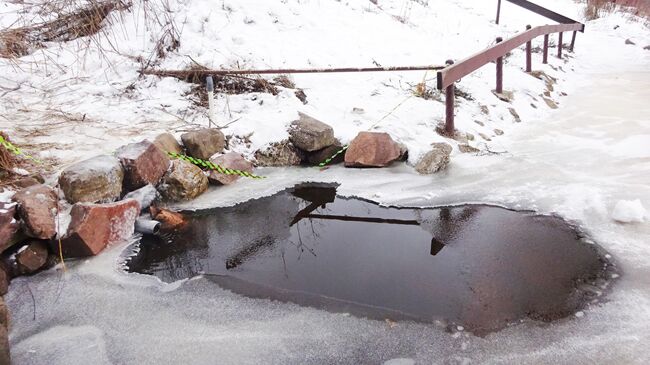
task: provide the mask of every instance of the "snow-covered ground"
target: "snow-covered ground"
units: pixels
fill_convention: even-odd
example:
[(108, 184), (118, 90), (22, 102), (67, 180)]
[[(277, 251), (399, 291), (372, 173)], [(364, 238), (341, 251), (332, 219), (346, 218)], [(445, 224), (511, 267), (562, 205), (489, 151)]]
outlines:
[[(481, 156), (455, 153), (447, 170), (433, 176), (419, 176), (406, 164), (384, 169), (258, 169), (269, 179), (242, 181), (235, 185), (212, 190), (184, 209), (230, 204), (255, 196), (266, 195), (305, 180), (340, 182), (339, 193), (364, 197), (387, 204), (432, 205), (480, 202), (556, 214), (574, 221), (615, 257), (623, 273), (604, 303), (576, 316), (550, 324), (523, 323), (481, 338), (463, 332), (452, 334), (434, 325), (401, 322), (396, 325), (287, 304), (245, 298), (223, 290), (202, 277), (166, 285), (151, 277), (121, 272), (117, 264), (127, 244), (117, 246), (95, 258), (70, 265), (66, 274), (54, 269), (32, 277), (13, 280), (7, 299), (12, 317), (12, 354), (15, 364), (258, 364), (377, 363), (400, 358), (422, 363), (647, 364), (650, 360), (650, 216), (650, 53), (641, 48), (650, 42), (649, 30), (618, 15), (588, 23), (585, 35), (579, 35), (575, 55), (567, 63), (551, 58), (551, 66), (542, 67), (537, 56), (534, 67), (561, 79), (553, 94), (561, 108), (551, 111), (539, 98), (545, 84), (521, 72), (524, 56), (517, 51), (506, 66), (505, 86), (516, 90), (514, 105), (524, 122), (514, 124), (506, 106), (491, 94), (495, 70), (488, 66), (460, 83), (477, 101), (460, 103), (457, 116), (459, 129), (476, 134), (499, 128), (507, 133), (489, 142), (489, 148), (502, 154)], [(413, 1), (409, 21), (404, 25), (386, 13), (400, 14), (402, 1), (380, 1), (383, 12), (366, 2), (287, 1), (279, 2), (233, 1), (230, 12), (204, 10), (209, 2), (189, 2), (176, 13), (196, 34), (178, 51), (213, 67), (232, 65), (233, 59), (246, 59), (253, 67), (371, 65), (373, 57), (380, 65), (437, 63), (441, 60), (468, 55), (490, 43), (495, 36), (546, 22), (509, 6), (504, 7), (504, 31), (489, 22), (495, 9), (486, 1), (430, 1), (426, 8)], [(2, 98), (0, 126), (17, 132), (17, 142), (34, 139), (37, 143), (75, 143), (75, 150), (94, 154), (142, 137), (120, 132), (140, 129), (150, 135), (167, 128), (187, 128), (175, 116), (192, 106), (181, 94), (189, 87), (178, 81), (148, 77), (136, 82), (137, 98), (129, 99), (118, 96), (136, 75), (125, 57), (119, 64), (123, 72), (90, 81), (77, 80), (55, 93), (13, 91)], [(332, 124), (344, 143), (408, 97), (406, 82), (420, 82), (423, 74), (384, 74), (295, 76), (296, 85), (305, 88), (310, 102), (305, 107), (287, 91), (275, 97), (268, 94), (229, 96), (233, 118), (241, 116), (228, 133), (245, 134), (254, 131), (252, 148), (285, 137), (284, 126), (301, 110)], [(379, 126), (409, 146), (412, 160), (439, 138), (432, 129), (443, 114), (442, 103), (410, 98)], [(54, 127), (42, 135), (28, 134), (53, 105), (69, 113), (87, 113), (88, 125)], [(41, 85), (63, 85), (70, 76), (36, 70), (33, 74), (3, 73), (0, 80), (24, 80)], [(578, 7), (572, 1), (548, 1), (569, 16), (579, 16)], [(83, 157), (61, 149), (49, 152), (67, 162)], [(164, 60), (162, 67), (181, 67), (182, 55)], [(622, 224), (614, 220), (631, 213), (643, 222)], [(207, 124), (204, 110), (193, 112), (193, 122)], [(196, 20), (208, 17), (203, 37)], [(480, 113), (479, 103), (489, 106), (489, 116)], [(74, 133), (91, 133), (95, 138), (78, 138)], [(365, 114), (352, 114), (352, 107), (364, 108)], [(624, 45), (625, 38), (632, 38), (638, 46)], [(222, 109), (220, 120), (231, 119)], [(615, 213), (616, 206), (632, 207)], [(484, 121), (485, 129), (473, 122)]]

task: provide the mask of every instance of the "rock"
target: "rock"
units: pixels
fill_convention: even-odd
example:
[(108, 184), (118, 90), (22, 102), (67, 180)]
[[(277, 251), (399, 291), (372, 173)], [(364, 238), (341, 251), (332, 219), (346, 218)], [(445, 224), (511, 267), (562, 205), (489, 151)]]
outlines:
[(642, 49), (646, 50), (650, 50), (650, 45), (646, 46)]
[(17, 207), (17, 203), (8, 203), (0, 202), (0, 252), (4, 251), (14, 243), (19, 227), (19, 223), (15, 218)]
[(509, 111), (512, 116), (513, 116), (514, 120), (516, 123), (520, 123), (521, 121), (521, 119), (519, 115), (515, 109), (513, 108), (508, 108)]
[(499, 136), (500, 136), (504, 134), (504, 131), (499, 129), (494, 129), (494, 133)]
[(636, 43), (632, 41), (632, 40), (628, 38), (628, 39), (625, 40), (625, 44), (628, 45), (636, 45)]
[[(0, 327), (3, 327), (8, 328), (9, 326), (9, 312), (5, 302), (3, 298), (1, 296), (0, 299)], [(0, 364), (5, 364), (1, 362), (0, 362)]]
[(259, 150), (255, 152), (256, 166), (286, 166), (299, 165), (302, 161), (301, 153), (287, 140), (284, 141), (273, 143), (264, 150)]
[(39, 184), (21, 190), (14, 195), (13, 199), (18, 205), (18, 216), (22, 219), (26, 234), (31, 237), (42, 239), (50, 239), (54, 237), (56, 233), (55, 215), (56, 217), (58, 198), (56, 192), (50, 186)]
[[(78, 203), (73, 206), (70, 213), (71, 219), (67, 232), (62, 241), (63, 257), (82, 257), (96, 255), (108, 245), (122, 241), (128, 238), (133, 234), (135, 221), (140, 212), (140, 205), (135, 199), (128, 199), (117, 202), (104, 204)], [(53, 244), (54, 251), (58, 251), (58, 244)]]
[(49, 253), (46, 242), (37, 240), (31, 240), (17, 251), (16, 256), (16, 261), (18, 274), (22, 275), (26, 275), (34, 273), (43, 267), (44, 267), (47, 262)]
[[(318, 165), (334, 155), (336, 153), (344, 147), (337, 141), (335, 144), (316, 151), (311, 152), (307, 154), (307, 158), (308, 162), (312, 165)], [(345, 154), (345, 151), (335, 157), (328, 165), (335, 164), (343, 162)]]
[(154, 220), (161, 222), (161, 232), (167, 232), (176, 231), (181, 229), (185, 227), (187, 222), (185, 218), (181, 213), (175, 212), (162, 208), (158, 208), (151, 206), (150, 211), (151, 215)]
[(8, 291), (9, 284), (11, 279), (10, 270), (3, 262), (0, 262), (0, 297), (5, 295)]
[(504, 90), (500, 93), (497, 93), (496, 90), (492, 90), (493, 93), (499, 100), (510, 103), (515, 100), (514, 99), (514, 93), (511, 91)]
[(452, 147), (446, 143), (432, 143), (433, 149), (425, 154), (418, 162), (415, 167), (416, 171), (421, 174), (431, 174), (445, 168), (448, 164), (450, 159), (449, 157), (452, 151)]
[(125, 191), (132, 191), (140, 188), (148, 184), (157, 184), (170, 166), (170, 161), (167, 155), (158, 147), (148, 140), (123, 146), (116, 151), (116, 156), (121, 162), (124, 172), (123, 187)]
[(289, 139), (294, 146), (308, 152), (319, 150), (334, 144), (337, 142), (334, 136), (332, 127), (309, 116), (301, 113), (299, 113), (299, 119), (291, 123), (289, 131)]
[(208, 187), (208, 179), (200, 168), (184, 160), (173, 160), (171, 167), (164, 176), (162, 181), (157, 190), (161, 193), (162, 197), (168, 200), (175, 201), (187, 200), (192, 199), (203, 193)]
[(59, 178), (59, 183), (67, 200), (71, 203), (84, 202), (112, 202), (119, 198), (122, 190), (124, 172), (118, 159), (114, 157), (106, 155), (100, 155), (75, 164), (65, 169), (61, 174)]
[(543, 99), (544, 101), (547, 105), (549, 107), (552, 109), (558, 109), (558, 107), (556, 103), (552, 100), (550, 98), (544, 97)]
[[(253, 164), (245, 159), (243, 155), (235, 152), (231, 152), (218, 156), (214, 156), (209, 160), (213, 163), (225, 168), (233, 169), (252, 173), (253, 169)], [(238, 175), (232, 175), (222, 174), (212, 169), (207, 177), (211, 183), (227, 185), (234, 183), (239, 177)]]
[(181, 154), (183, 153), (183, 149), (175, 137), (170, 133), (162, 133), (155, 137), (153, 144), (157, 146), (159, 149), (165, 153), (170, 152)]
[(485, 134), (483, 133), (478, 133), (479, 136), (486, 141), (491, 141), (491, 138)]
[(406, 145), (402, 143), (398, 143), (400, 150), (400, 155), (398, 159), (398, 161), (406, 161), (408, 158), (408, 149)]
[(31, 175), (33, 176), (27, 176), (23, 177), (12, 183), (12, 185), (19, 189), (24, 188), (26, 188), (35, 185), (41, 184), (45, 181), (40, 176), (36, 175)]
[(389, 165), (400, 157), (402, 151), (400, 147), (387, 133), (371, 132), (360, 132), (350, 143), (344, 159), (346, 167), (384, 167)]
[(217, 129), (206, 128), (186, 133), (181, 136), (182, 141), (189, 155), (200, 159), (207, 160), (215, 154), (223, 152), (226, 143), (223, 133)]
[(459, 144), (458, 147), (460, 152), (463, 153), (472, 153), (479, 152), (480, 150), (468, 144)]
[(137, 200), (140, 205), (142, 210), (149, 208), (153, 203), (160, 196), (154, 185), (148, 184), (141, 188), (128, 193), (124, 197), (124, 199), (133, 199)]
[[(5, 365), (9, 365), (11, 361), (10, 358), (10, 352), (8, 336), (8, 331), (7, 326), (0, 326), (0, 364)], [(4, 307), (4, 299), (2, 303)]]

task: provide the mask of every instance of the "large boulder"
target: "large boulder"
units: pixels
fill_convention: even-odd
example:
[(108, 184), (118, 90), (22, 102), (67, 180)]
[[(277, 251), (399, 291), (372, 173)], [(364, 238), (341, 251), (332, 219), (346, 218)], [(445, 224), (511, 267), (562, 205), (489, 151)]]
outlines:
[(16, 267), (19, 275), (26, 275), (34, 273), (45, 266), (47, 262), (49, 254), (46, 241), (34, 240), (29, 241), (18, 250), (15, 255)]
[(350, 143), (345, 155), (345, 167), (384, 167), (389, 165), (394, 161), (399, 159), (402, 153), (400, 145), (393, 140), (387, 133), (373, 132), (360, 132)]
[[(211, 162), (225, 168), (233, 169), (252, 173), (253, 169), (253, 164), (245, 159), (241, 154), (234, 152), (230, 152), (219, 156), (215, 156), (210, 159)], [(237, 175), (231, 175), (220, 173), (215, 170), (211, 170), (208, 176), (210, 183), (228, 185), (233, 183), (240, 177)]]
[(292, 122), (289, 131), (289, 139), (293, 144), (295, 146), (305, 151), (311, 152), (322, 149), (328, 146), (335, 144), (337, 141), (334, 136), (332, 127), (311, 117), (301, 113), (299, 113), (300, 119)]
[[(104, 204), (82, 203), (75, 204), (70, 212), (71, 220), (66, 233), (62, 240), (63, 257), (82, 257), (96, 255), (108, 245), (122, 241), (128, 238), (133, 234), (135, 221), (140, 213), (139, 203), (133, 199), (128, 199), (117, 202)], [(58, 244), (53, 244), (54, 251), (58, 251)]]
[(153, 142), (159, 149), (165, 153), (171, 152), (174, 153), (182, 154), (183, 150), (181, 146), (175, 137), (170, 133), (162, 133), (155, 137)]
[[(0, 364), (5, 364), (9, 365), (11, 363), (10, 356), (10, 350), (8, 336), (8, 323), (3, 324), (0, 324)], [(4, 300), (0, 297), (0, 305), (5, 314), (4, 315), (5, 319), (3, 321), (8, 322), (8, 314)]]
[(0, 252), (2, 252), (13, 244), (19, 228), (19, 223), (15, 218), (17, 207), (17, 203), (10, 203), (0, 202)]
[(124, 170), (124, 178), (123, 183), (124, 191), (132, 191), (142, 187), (148, 184), (157, 184), (170, 166), (170, 161), (167, 155), (161, 151), (158, 147), (148, 140), (137, 143), (129, 144), (121, 147), (115, 152), (122, 165)]
[(256, 166), (288, 166), (299, 165), (302, 161), (302, 153), (288, 140), (285, 140), (273, 143), (264, 150), (259, 150), (255, 152)]
[(46, 185), (41, 184), (34, 185), (19, 191), (13, 196), (13, 200), (18, 204), (18, 215), (23, 221), (25, 233), (31, 237), (42, 239), (50, 239), (54, 237), (56, 233), (56, 227), (55, 218), (57, 210), (58, 197), (54, 189)]
[(198, 196), (207, 190), (209, 184), (208, 179), (200, 168), (184, 160), (173, 160), (171, 167), (165, 175), (161, 183), (158, 187), (158, 191), (161, 193), (162, 197), (168, 200), (175, 201), (189, 200)]
[(61, 174), (59, 178), (59, 183), (66, 199), (71, 203), (84, 202), (112, 202), (119, 198), (122, 190), (124, 172), (118, 159), (114, 157), (106, 155), (100, 155), (80, 162), (66, 168)]
[[(308, 153), (307, 158), (308, 162), (312, 165), (318, 165), (323, 162), (330, 158), (344, 147), (337, 140), (336, 143), (332, 145), (319, 150)], [(331, 160), (328, 164), (334, 164), (338, 163), (343, 162), (345, 154), (345, 151), (344, 151)]]
[(431, 174), (443, 169), (447, 166), (450, 160), (449, 157), (452, 151), (452, 146), (446, 143), (432, 143), (433, 149), (420, 158), (415, 167), (416, 171), (421, 174)]
[(182, 134), (181, 139), (189, 155), (200, 159), (207, 160), (215, 154), (223, 152), (226, 144), (225, 136), (223, 134), (220, 130), (211, 128), (197, 130)]

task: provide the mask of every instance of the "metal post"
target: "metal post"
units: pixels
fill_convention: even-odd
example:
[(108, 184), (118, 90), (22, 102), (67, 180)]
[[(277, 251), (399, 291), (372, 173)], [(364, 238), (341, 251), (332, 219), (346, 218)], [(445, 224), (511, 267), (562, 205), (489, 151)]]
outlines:
[(543, 50), (543, 64), (547, 64), (548, 62), (548, 51), (549, 39), (549, 35), (547, 34), (544, 35)]
[[(531, 72), (532, 70), (532, 40), (526, 43), (526, 72)], [(525, 30), (529, 30), (532, 28), (531, 25), (527, 25)]]
[(562, 59), (563, 36), (563, 32), (559, 32), (558, 49), (558, 58)]
[(497, 12), (496, 19), (496, 24), (498, 25), (500, 21), (500, 16), (501, 4), (501, 0), (498, 0)]
[[(496, 60), (496, 88), (495, 92), (499, 94), (503, 92), (503, 58), (499, 56)], [(496, 39), (496, 43), (500, 43), (503, 39), (501, 37), (497, 37)]]
[(576, 39), (577, 31), (573, 31), (572, 38), (570, 46), (570, 51), (573, 52), (574, 50), (575, 43)]
[[(455, 86), (453, 83), (446, 87), (445, 94), (447, 95), (445, 96), (446, 112), (445, 133), (450, 136), (453, 136), (455, 128), (454, 123)], [(452, 60), (447, 60), (446, 62), (447, 66), (453, 65), (454, 61)]]

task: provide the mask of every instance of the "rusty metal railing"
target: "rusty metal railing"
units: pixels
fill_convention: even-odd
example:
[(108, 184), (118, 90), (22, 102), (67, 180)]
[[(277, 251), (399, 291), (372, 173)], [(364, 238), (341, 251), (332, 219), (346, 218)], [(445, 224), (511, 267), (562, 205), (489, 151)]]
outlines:
[[(584, 32), (584, 24), (548, 9), (536, 4), (526, 0), (504, 0), (521, 7), (542, 16), (557, 22), (561, 24), (573, 24), (577, 23), (582, 24), (582, 29), (578, 30), (581, 32)], [(497, 17), (496, 24), (499, 24), (501, 3), (501, 0), (498, 0)]]
[(526, 71), (530, 72), (532, 68), (532, 40), (539, 36), (544, 35), (543, 56), (543, 64), (548, 62), (548, 42), (549, 34), (559, 33), (558, 58), (562, 58), (562, 36), (563, 32), (574, 31), (574, 36), (570, 47), (572, 51), (575, 43), (575, 33), (584, 29), (584, 25), (580, 23), (568, 24), (546, 25), (532, 28), (528, 25), (525, 31), (505, 41), (500, 37), (496, 39), (497, 44), (455, 63), (449, 59), (447, 67), (437, 72), (437, 86), (439, 90), (445, 90), (446, 98), (446, 110), (445, 131), (449, 136), (454, 134), (454, 83), (485, 65), (491, 62), (496, 62), (496, 93), (502, 93), (503, 77), (503, 57), (512, 50), (526, 44)]

